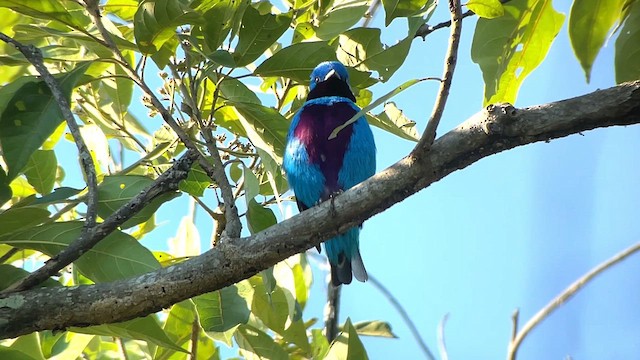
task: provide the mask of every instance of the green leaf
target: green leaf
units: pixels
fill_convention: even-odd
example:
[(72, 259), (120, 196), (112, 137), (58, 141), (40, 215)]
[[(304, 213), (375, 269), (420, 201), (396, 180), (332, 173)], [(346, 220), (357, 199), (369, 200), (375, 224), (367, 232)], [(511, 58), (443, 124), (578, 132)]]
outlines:
[(79, 328), (72, 327), (70, 330), (75, 332), (102, 336), (117, 337), (142, 340), (176, 351), (187, 353), (187, 351), (178, 346), (164, 331), (160, 326), (154, 315), (134, 319), (124, 322), (87, 327)]
[(333, 342), (325, 358), (341, 360), (364, 360), (368, 359), (368, 356), (361, 341), (358, 336), (357, 331), (352, 324), (348, 317), (344, 325), (344, 329)]
[[(105, 219), (145, 189), (153, 184), (154, 181), (148, 177), (135, 175), (114, 175), (105, 177), (103, 181), (98, 187), (98, 215)], [(129, 218), (121, 227), (126, 229), (146, 221), (151, 217), (162, 204), (178, 196), (180, 193), (174, 192), (172, 193), (166, 193), (156, 197), (149, 204), (136, 214)]]
[(239, 327), (234, 336), (239, 347), (241, 355), (248, 360), (270, 359), (273, 360), (285, 360), (289, 359), (287, 352), (272, 339), (269, 335), (254, 327), (248, 325), (244, 325)]
[(200, 197), (204, 195), (204, 191), (212, 184), (211, 180), (204, 170), (197, 164), (190, 169), (186, 179), (180, 181), (178, 188), (183, 191), (193, 196)]
[(251, 299), (253, 295), (253, 290), (250, 284), (246, 280), (217, 291), (198, 296), (193, 298), (198, 314), (201, 325), (206, 333), (221, 333), (232, 329), (241, 324), (246, 324), (249, 319), (251, 303)]
[(221, 1), (203, 2), (200, 6), (196, 7), (196, 11), (203, 13), (203, 17), (208, 20), (197, 29), (195, 35), (201, 32), (204, 37), (205, 44), (207, 45), (209, 51), (213, 51), (219, 48), (232, 29), (236, 18), (234, 15), (244, 6), (246, 7), (247, 1), (231, 0), (219, 0)]
[(57, 164), (57, 159), (53, 150), (36, 150), (31, 156), (24, 170), (27, 179), (32, 186), (41, 194), (49, 194), (53, 189), (56, 180)]
[(82, 191), (82, 189), (76, 189), (68, 187), (59, 187), (61, 188), (56, 188), (53, 192), (41, 197), (36, 199), (33, 203), (33, 205), (51, 204), (63, 202), (76, 195)]
[(25, 15), (41, 19), (50, 20), (54, 20), (74, 28), (80, 28), (84, 29), (92, 22), (82, 11), (76, 11), (82, 8), (77, 4), (67, 2), (63, 5), (57, 0), (44, 0), (32, 1), (10, 0), (0, 0), (0, 7), (6, 7)]
[(393, 19), (400, 17), (409, 17), (425, 11), (433, 5), (434, 1), (430, 0), (384, 0), (382, 1), (385, 12), (385, 26), (389, 26)]
[(278, 111), (273, 108), (249, 103), (235, 103), (234, 106), (239, 119), (249, 139), (255, 147), (263, 150), (269, 154), (278, 164), (282, 164), (282, 157), (284, 153), (286, 135), (288, 131), (289, 123)]
[(259, 204), (253, 199), (249, 201), (247, 212), (248, 227), (252, 235), (264, 230), (277, 223), (277, 220), (272, 210)]
[(356, 69), (362, 71), (377, 71), (383, 82), (387, 81), (399, 68), (404, 62), (407, 56), (412, 43), (417, 25), (408, 37), (389, 47), (384, 46), (380, 40), (381, 34), (381, 30), (377, 28), (357, 28), (347, 31), (331, 42), (331, 44), (336, 50), (338, 60), (345, 64), (355, 64)]
[(249, 6), (246, 10), (242, 19), (242, 26), (239, 32), (239, 40), (234, 52), (234, 57), (236, 65), (240, 67), (250, 64), (263, 54), (267, 49), (273, 45), (288, 28), (292, 18), (290, 14), (286, 14), (274, 15), (269, 13), (262, 16), (255, 7)]
[(385, 104), (384, 111), (374, 116), (367, 114), (367, 119), (370, 124), (405, 139), (418, 142), (417, 141), (421, 138), (416, 128), (416, 122), (406, 117), (401, 110), (397, 108), (394, 102), (389, 102)]
[[(261, 104), (260, 100), (256, 94), (248, 88), (245, 84), (238, 80), (230, 77), (225, 77), (219, 85), (219, 91), (223, 98), (233, 103), (238, 102), (244, 103)], [(217, 76), (213, 74), (208, 77), (215, 83), (217, 83)]]
[(329, 342), (320, 329), (312, 329), (311, 334), (312, 338), (311, 345), (313, 357), (315, 359), (325, 359), (327, 354), (329, 350)]
[(552, 6), (551, 0), (514, 0), (504, 5), (505, 15), (496, 19), (479, 19), (476, 26), (471, 52), (472, 60), (479, 65), (482, 71), (485, 84), (485, 104), (502, 102), (515, 103), (520, 86), (524, 80), (544, 59), (555, 37), (561, 29), (564, 19), (564, 15), (554, 10)]
[(4, 359), (17, 360), (37, 360), (32, 357), (19, 350), (12, 349), (8, 347), (0, 345), (0, 358)]
[(2, 167), (0, 165), (0, 206), (2, 205), (12, 198), (13, 193), (11, 188), (9, 179), (7, 177), (6, 173)]
[(640, 79), (640, 66), (638, 60), (640, 56), (640, 29), (640, 1), (635, 1), (632, 5), (628, 16), (615, 43), (615, 65), (616, 83), (620, 83)]
[[(33, 152), (37, 150), (54, 131), (63, 120), (63, 116), (48, 87), (43, 81), (39, 81), (32, 77), (25, 77), (15, 86), (10, 85), (0, 88), (0, 99), (11, 99), (4, 102), (0, 101), (0, 145), (2, 146), (4, 159), (8, 167), (8, 181), (12, 180), (17, 176), (27, 163)], [(73, 89), (80, 78), (91, 63), (84, 63), (75, 67), (72, 71), (56, 77), (65, 97), (69, 100)]]
[(324, 40), (329, 40), (353, 26), (362, 18), (369, 7), (366, 1), (356, 1), (352, 2), (345, 2), (328, 11), (326, 14), (318, 19), (319, 24), (315, 32), (317, 37)]
[(290, 317), (289, 304), (283, 288), (276, 286), (270, 292), (264, 285), (263, 276), (253, 276), (249, 281), (254, 287), (254, 291), (252, 303), (252, 314), (260, 319), (267, 327), (281, 335), (284, 334), (284, 331), (287, 326), (287, 322)]
[[(0, 264), (0, 292), (20, 280), (28, 276), (30, 273), (22, 268), (18, 268), (8, 264)], [(49, 287), (61, 286), (61, 284), (53, 279), (49, 278), (38, 286)]]
[(126, 21), (133, 21), (136, 12), (138, 8), (138, 1), (134, 0), (108, 0), (106, 4), (103, 5), (104, 12), (107, 13), (113, 14)]
[[(172, 342), (179, 346), (182, 346), (188, 342), (191, 338), (194, 321), (197, 321), (195, 307), (191, 300), (186, 300), (172, 306), (163, 327), (165, 334), (170, 338)], [(162, 360), (171, 358), (177, 351), (162, 347), (158, 347), (154, 356), (154, 360)]]
[(251, 168), (245, 166), (243, 169), (244, 183), (245, 193), (245, 197), (247, 200), (247, 205), (249, 205), (249, 201), (255, 199), (253, 198), (259, 194), (259, 182), (256, 176), (253, 172)]
[[(86, 277), (96, 282), (107, 282), (139, 275), (158, 269), (160, 265), (151, 252), (128, 234), (118, 231), (114, 231), (85, 253), (74, 263), (77, 269)], [(54, 256), (67, 247), (78, 238), (82, 230), (83, 222), (79, 221), (59, 222), (41, 225), (0, 237), (0, 243), (11, 245), (15, 247), (37, 250), (51, 257)]]
[(33, 333), (25, 335), (19, 337), (11, 344), (11, 348), (22, 352), (30, 356), (34, 359), (41, 360), (46, 360), (42, 352), (40, 345), (40, 341), (39, 337), (37, 333)]
[(359, 322), (353, 325), (359, 335), (380, 337), (391, 338), (397, 338), (397, 336), (392, 332), (390, 324), (386, 322), (380, 321), (367, 321), (363, 322)]
[(504, 15), (504, 8), (502, 4), (499, 0), (469, 0), (466, 4), (467, 8), (472, 11), (477, 15), (482, 18), (493, 19)]
[(619, 18), (624, 0), (575, 0), (571, 8), (568, 27), (569, 36), (573, 50), (583, 69), (588, 83), (590, 81), (591, 69), (594, 61), (605, 41), (610, 30)]
[(335, 50), (325, 42), (305, 42), (291, 45), (282, 49), (266, 60), (259, 65), (253, 73), (262, 77), (280, 76), (292, 79), (299, 82), (308, 82), (311, 72), (320, 62), (334, 60), (336, 59)]
[(51, 331), (45, 331), (39, 333), (41, 341), (41, 347), (45, 357), (49, 359), (76, 359), (83, 356), (83, 353), (90, 343), (96, 337), (92, 335), (83, 334), (71, 332), (56, 332), (55, 336)]
[(19, 230), (36, 226), (47, 220), (50, 214), (48, 210), (37, 207), (32, 207), (28, 206), (26, 207), (14, 207), (0, 213), (0, 231), (0, 235), (7, 234)]
[(189, 7), (191, 0), (144, 0), (140, 4), (134, 18), (134, 35), (139, 48), (142, 53), (147, 55), (156, 53), (166, 41), (175, 36), (176, 28), (182, 25), (203, 23), (204, 20), (199, 13)]

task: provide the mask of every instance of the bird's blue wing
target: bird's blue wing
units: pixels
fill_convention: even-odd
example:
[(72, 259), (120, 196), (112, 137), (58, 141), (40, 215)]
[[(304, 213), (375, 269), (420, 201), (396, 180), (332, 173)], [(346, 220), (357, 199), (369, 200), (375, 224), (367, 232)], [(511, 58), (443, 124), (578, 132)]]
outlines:
[[(353, 125), (353, 131), (343, 162), (342, 168), (338, 175), (338, 183), (346, 190), (374, 175), (376, 167), (376, 148), (372, 132), (364, 116), (361, 116)], [(358, 111), (360, 110), (354, 105), (352, 106)]]

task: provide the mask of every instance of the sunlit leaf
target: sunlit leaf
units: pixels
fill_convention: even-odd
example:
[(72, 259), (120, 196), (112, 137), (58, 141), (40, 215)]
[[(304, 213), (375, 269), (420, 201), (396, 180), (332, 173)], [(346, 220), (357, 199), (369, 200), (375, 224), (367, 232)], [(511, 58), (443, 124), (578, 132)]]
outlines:
[(248, 205), (247, 214), (248, 226), (252, 235), (266, 229), (273, 225), (277, 224), (277, 220), (273, 212), (270, 208), (264, 207), (253, 200), (250, 200)]
[(635, 1), (632, 6), (618, 37), (615, 44), (615, 66), (616, 82), (619, 83), (640, 79), (640, 67), (639, 63), (640, 49), (638, 45), (640, 42), (640, 1)]
[(184, 216), (179, 224), (176, 236), (168, 240), (169, 250), (172, 255), (178, 257), (184, 257), (197, 256), (201, 254), (200, 245), (200, 236), (198, 230), (193, 221), (193, 218), (189, 216)]
[(204, 192), (212, 183), (210, 178), (198, 164), (190, 169), (186, 179), (180, 181), (179, 186), (179, 190), (186, 192), (193, 196), (199, 197), (204, 195)]
[(357, 331), (352, 324), (349, 318), (348, 318), (345, 323), (343, 331), (339, 335), (332, 343), (327, 354), (327, 358), (341, 360), (364, 360), (368, 359), (368, 356), (360, 339), (359, 339)]
[(138, 8), (138, 1), (134, 0), (108, 0), (104, 6), (103, 4), (103, 8), (106, 13), (114, 14), (122, 19), (126, 21), (133, 21), (136, 12)]
[(407, 118), (400, 109), (396, 107), (395, 103), (391, 102), (385, 104), (384, 111), (374, 116), (367, 114), (367, 119), (369, 123), (386, 131), (407, 140), (418, 141), (420, 136), (416, 128), (416, 122)]
[(79, 4), (71, 3), (66, 3), (63, 5), (60, 1), (55, 0), (22, 1), (18, 0), (0, 0), (0, 7), (7, 7), (19, 13), (37, 18), (49, 20), (54, 20), (66, 25), (76, 28), (85, 28), (91, 22), (88, 16), (78, 11), (72, 11), (81, 8)]
[(499, 17), (504, 15), (504, 8), (502, 4), (499, 0), (470, 0), (465, 4), (467, 8), (473, 12), (480, 17), (490, 19)]
[(555, 37), (558, 33), (564, 20), (564, 15), (554, 10), (550, 0), (514, 0), (504, 5), (505, 9), (505, 15), (496, 19), (479, 19), (475, 30), (471, 52), (472, 60), (479, 65), (482, 71), (485, 84), (485, 104), (501, 102), (515, 103), (520, 86), (524, 80), (544, 59)]
[(28, 355), (23, 352), (18, 350), (12, 349), (9, 347), (4, 346), (0, 345), (0, 358), (4, 359), (19, 360), (34, 360), (34, 358)]
[(619, 19), (624, 0), (575, 0), (572, 5), (569, 20), (568, 28), (569, 36), (573, 50), (583, 69), (588, 83), (589, 82), (593, 63), (604, 43), (611, 28)]
[(17, 350), (29, 355), (32, 359), (37, 360), (46, 360), (41, 350), (39, 338), (37, 333), (31, 333), (19, 337), (10, 345), (11, 349)]
[(312, 336), (311, 345), (313, 357), (315, 359), (325, 359), (327, 354), (329, 350), (329, 342), (320, 329), (312, 329), (311, 332)]
[(366, 321), (364, 322), (359, 322), (353, 325), (359, 335), (392, 338), (397, 338), (397, 336), (392, 332), (390, 324), (386, 322), (380, 321)]
[[(92, 248), (87, 251), (78, 259), (74, 263), (77, 269), (86, 277), (96, 282), (107, 282), (142, 274), (158, 269), (160, 265), (150, 251), (129, 235), (119, 231), (114, 231)], [(0, 243), (8, 244), (15, 247), (37, 250), (49, 256), (54, 256), (66, 248), (79, 237), (84, 223), (80, 221), (72, 221), (70, 222), (57, 222), (33, 227), (23, 231), (15, 232), (0, 237)]]

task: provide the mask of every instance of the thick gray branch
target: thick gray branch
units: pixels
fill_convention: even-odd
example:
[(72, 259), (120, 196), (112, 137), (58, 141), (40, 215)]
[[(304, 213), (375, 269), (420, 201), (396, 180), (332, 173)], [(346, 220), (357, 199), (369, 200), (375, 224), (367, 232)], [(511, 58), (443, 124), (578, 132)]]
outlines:
[(0, 295), (0, 338), (13, 337), (41, 330), (119, 322), (158, 311), (184, 299), (225, 287), (248, 277), (294, 254), (310, 248), (346, 229), (354, 226), (446, 176), (483, 158), (511, 148), (539, 141), (545, 141), (602, 127), (640, 123), (640, 80), (576, 98), (518, 110), (508, 105), (492, 106), (469, 119), (436, 141), (428, 154), (416, 151), (370, 179), (339, 196), (332, 202), (323, 203), (251, 237), (230, 239), (200, 256), (176, 265), (126, 280), (88, 286), (34, 289), (18, 293)]

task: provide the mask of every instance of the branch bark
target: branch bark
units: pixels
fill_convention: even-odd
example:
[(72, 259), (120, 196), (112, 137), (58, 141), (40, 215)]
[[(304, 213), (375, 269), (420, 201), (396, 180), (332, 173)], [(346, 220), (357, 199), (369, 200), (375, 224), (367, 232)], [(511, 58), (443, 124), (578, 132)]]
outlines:
[(0, 295), (0, 338), (14, 337), (40, 330), (60, 330), (72, 326), (85, 326), (123, 321), (155, 312), (188, 298), (225, 287), (255, 274), (292, 255), (317, 245), (322, 241), (358, 224), (453, 172), (464, 168), (485, 157), (516, 147), (540, 141), (546, 141), (602, 127), (640, 124), (640, 81), (635, 81), (575, 98), (517, 110), (509, 104), (491, 105), (435, 141), (428, 154), (418, 150), (366, 181), (336, 197), (332, 204), (328, 201), (250, 237), (229, 239), (202, 255), (179, 264), (126, 280), (87, 286), (35, 289), (17, 293)]

